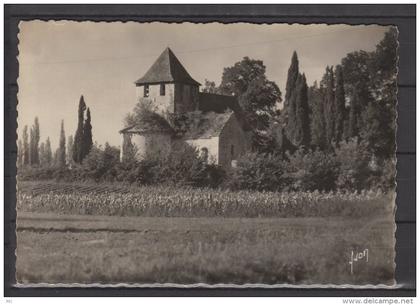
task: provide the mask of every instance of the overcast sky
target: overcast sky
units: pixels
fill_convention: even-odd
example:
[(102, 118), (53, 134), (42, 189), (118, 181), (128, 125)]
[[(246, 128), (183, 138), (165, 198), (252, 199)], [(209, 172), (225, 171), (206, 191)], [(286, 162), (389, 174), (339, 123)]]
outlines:
[(54, 150), (58, 144), (60, 121), (64, 118), (66, 135), (75, 134), (77, 122), (77, 108), (80, 96), (84, 95), (86, 103), (91, 108), (94, 141), (102, 145), (107, 141), (113, 145), (120, 145), (119, 131), (123, 126), (123, 118), (134, 106), (136, 101), (134, 81), (142, 76), (166, 47), (170, 47), (193, 78), (203, 84), (206, 78), (220, 84), (223, 68), (232, 65), (246, 56), (262, 60), (266, 66), (268, 78), (276, 82), (284, 95), (287, 72), (293, 51), (297, 51), (301, 70), (305, 73), (309, 84), (321, 78), (326, 66), (338, 64), (347, 53), (358, 50), (372, 51), (389, 27), (378, 26), (316, 25), (262, 25), (239, 23), (226, 25), (215, 23), (207, 24), (129, 23), (57, 22), (31, 21), (21, 23), (19, 37), (19, 58), (20, 73), (19, 78), (18, 109), (19, 137), (24, 125), (32, 125), (35, 115), (40, 118), (41, 142), (50, 137)]

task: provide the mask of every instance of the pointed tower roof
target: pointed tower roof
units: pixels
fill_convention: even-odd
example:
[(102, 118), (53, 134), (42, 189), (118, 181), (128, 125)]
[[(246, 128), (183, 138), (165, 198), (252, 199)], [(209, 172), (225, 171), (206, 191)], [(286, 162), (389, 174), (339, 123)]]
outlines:
[(149, 69), (144, 76), (136, 81), (135, 84), (138, 85), (166, 82), (177, 82), (196, 85), (201, 85), (192, 78), (169, 47), (168, 46)]

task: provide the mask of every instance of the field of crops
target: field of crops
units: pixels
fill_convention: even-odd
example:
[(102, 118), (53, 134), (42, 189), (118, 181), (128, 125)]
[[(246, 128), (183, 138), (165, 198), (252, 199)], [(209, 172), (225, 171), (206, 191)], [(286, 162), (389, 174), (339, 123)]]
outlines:
[[(394, 270), (394, 206), (391, 194), (368, 192), (359, 194), (345, 193), (304, 193), (232, 192), (220, 190), (148, 186), (140, 187), (115, 184), (94, 184), (43, 182), (18, 182), (17, 219), (17, 279), (19, 283), (134, 283), (138, 284), (167, 283), (187, 284), (200, 283), (214, 284), (221, 283), (243, 284), (248, 283), (281, 284), (393, 284)], [(352, 251), (364, 251), (369, 250), (369, 262), (358, 262), (352, 275), (348, 263)]]
[(17, 206), (19, 211), (34, 212), (52, 212), (62, 214), (125, 216), (181, 217), (312, 217), (339, 216), (354, 216), (388, 214), (393, 210), (393, 199), (391, 194), (385, 194), (378, 192), (348, 193), (331, 193), (307, 192), (285, 193), (259, 192), (242, 191), (234, 192), (223, 190), (167, 187), (163, 186), (144, 186), (140, 187), (117, 185), (100, 184), (96, 185), (29, 182), (19, 182)]

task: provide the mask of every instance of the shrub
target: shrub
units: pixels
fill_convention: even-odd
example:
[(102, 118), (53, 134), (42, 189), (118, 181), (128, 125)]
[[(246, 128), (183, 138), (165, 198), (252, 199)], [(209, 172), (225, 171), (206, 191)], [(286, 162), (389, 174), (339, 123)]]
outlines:
[(366, 143), (358, 143), (357, 139), (354, 138), (347, 141), (342, 141), (335, 149), (336, 158), (339, 165), (339, 173), (337, 179), (337, 187), (342, 189), (353, 190), (359, 190), (369, 188), (369, 178), (372, 176), (373, 172), (369, 164), (371, 159), (371, 155), (368, 151)]
[(298, 191), (312, 191), (316, 190), (325, 191), (329, 191), (335, 189), (335, 184), (337, 177), (337, 172), (338, 166), (334, 154), (318, 150), (313, 150), (305, 151), (302, 147), (293, 154), (288, 154), (287, 172), (287, 176), (291, 179), (292, 183), (291, 188)]
[(235, 189), (249, 189), (263, 191), (278, 191), (283, 189), (287, 183), (287, 179), (284, 178), (284, 162), (280, 156), (272, 154), (268, 154), (248, 153), (238, 159), (237, 167), (233, 169), (230, 175), (229, 184), (230, 188)]

